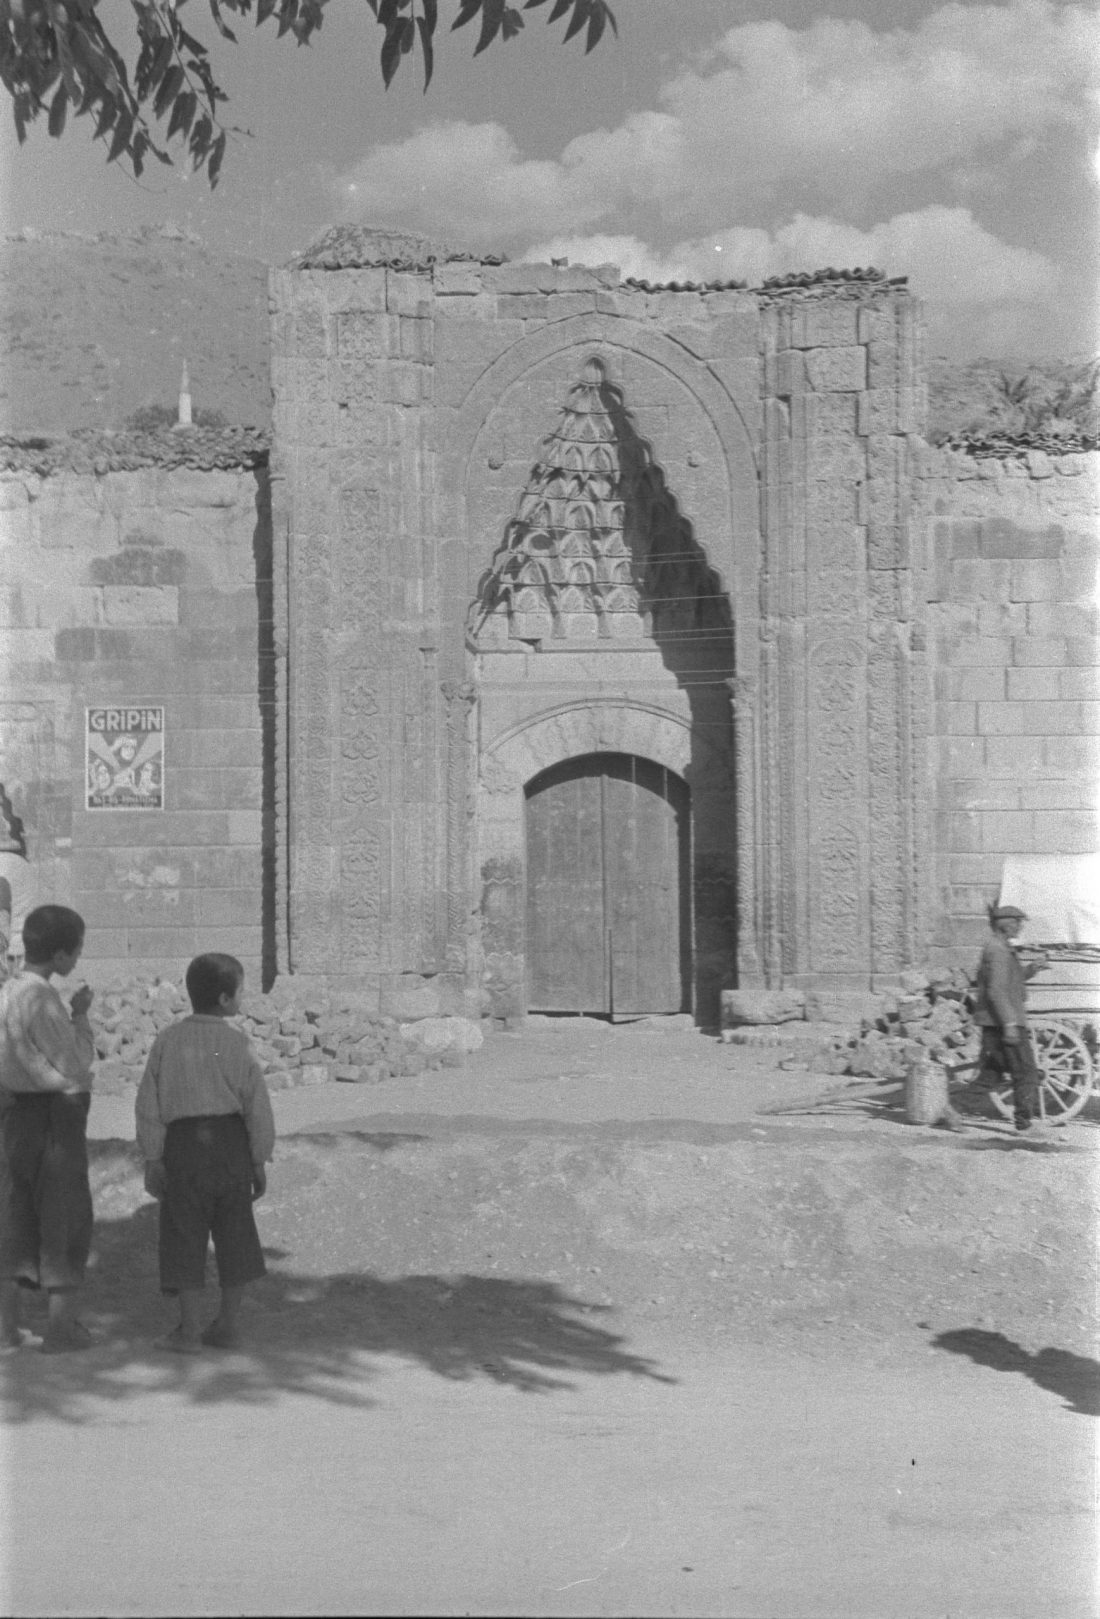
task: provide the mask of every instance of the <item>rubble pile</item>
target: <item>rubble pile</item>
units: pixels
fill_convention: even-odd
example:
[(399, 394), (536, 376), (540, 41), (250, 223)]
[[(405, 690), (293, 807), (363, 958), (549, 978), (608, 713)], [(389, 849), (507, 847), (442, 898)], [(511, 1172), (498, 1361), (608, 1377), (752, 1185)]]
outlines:
[[(463, 1019), (432, 1019), (430, 1030), (372, 1013), (354, 996), (280, 986), (273, 994), (249, 995), (241, 1014), (231, 1022), (249, 1036), (271, 1090), (336, 1081), (370, 1083), (398, 1075), (410, 1075), (462, 1061), (464, 1052), (480, 1041), (480, 1030)], [(139, 1082), (155, 1034), (191, 1010), (184, 986), (161, 978), (140, 979), (104, 989), (97, 995), (90, 1012), (97, 1050), (96, 1090), (114, 1095)]]
[(810, 991), (726, 991), (722, 998), (723, 1040), (736, 1044), (794, 1044), (801, 1048), (801, 1057), (784, 1066), (855, 1077), (901, 1081), (905, 1078), (908, 1060), (924, 1052), (952, 1066), (976, 1059), (979, 1038), (966, 1006), (971, 985), (966, 973), (958, 969), (934, 978), (914, 971), (903, 974), (900, 988), (886, 992), (850, 992), (831, 995)]

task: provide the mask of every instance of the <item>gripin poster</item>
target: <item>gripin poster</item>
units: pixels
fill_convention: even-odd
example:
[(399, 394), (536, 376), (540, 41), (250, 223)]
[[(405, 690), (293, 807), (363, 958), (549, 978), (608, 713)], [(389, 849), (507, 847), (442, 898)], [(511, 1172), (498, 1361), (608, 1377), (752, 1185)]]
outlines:
[(106, 706), (86, 708), (86, 806), (87, 810), (158, 810), (164, 808), (164, 706)]

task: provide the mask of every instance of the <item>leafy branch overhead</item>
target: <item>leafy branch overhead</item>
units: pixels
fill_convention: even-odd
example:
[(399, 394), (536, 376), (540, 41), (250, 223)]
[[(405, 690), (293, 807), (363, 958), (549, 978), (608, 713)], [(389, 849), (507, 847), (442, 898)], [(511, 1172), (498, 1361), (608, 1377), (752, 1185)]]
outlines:
[[(230, 133), (243, 133), (221, 117), (228, 101), (213, 75), (208, 47), (180, 20), (189, 0), (129, 0), (133, 21), (109, 34), (99, 14), (99, 0), (0, 0), (0, 80), (10, 96), (18, 140), (24, 142), (28, 126), (44, 116), (50, 137), (61, 138), (71, 116), (91, 119), (93, 138), (105, 143), (108, 161), (121, 161), (140, 177), (149, 157), (171, 166), (174, 152), (185, 157), (216, 186)], [(404, 56), (419, 56), (426, 90), (432, 79), (440, 0), (364, 0), (382, 31), (379, 60), (383, 82), (388, 88)], [(224, 41), (237, 43), (229, 20), (275, 24), (278, 37), (288, 36), (306, 46), (321, 26), (327, 0), (207, 0), (215, 29)], [(512, 39), (524, 27), (524, 12), (550, 4), (552, 0), (524, 0), (522, 7), (499, 0), (454, 0), (452, 30), (480, 21), (475, 56), (497, 40)], [(586, 53), (616, 24), (608, 0), (553, 0), (547, 22), (567, 21), (564, 42), (584, 33)]]

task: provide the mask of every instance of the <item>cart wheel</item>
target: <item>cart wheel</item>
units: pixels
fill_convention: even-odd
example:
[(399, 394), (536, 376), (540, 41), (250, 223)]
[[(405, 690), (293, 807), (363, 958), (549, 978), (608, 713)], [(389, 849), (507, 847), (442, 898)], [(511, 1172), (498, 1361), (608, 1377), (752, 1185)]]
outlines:
[[(1082, 1110), (1092, 1093), (1093, 1067), (1091, 1056), (1085, 1042), (1071, 1025), (1057, 1020), (1033, 1020), (1030, 1025), (1037, 1066), (1040, 1074), (1040, 1107), (1043, 1118), (1051, 1125), (1063, 1124)], [(993, 1103), (1007, 1119), (1014, 1115), (1012, 1087), (1008, 1084), (991, 1091)]]

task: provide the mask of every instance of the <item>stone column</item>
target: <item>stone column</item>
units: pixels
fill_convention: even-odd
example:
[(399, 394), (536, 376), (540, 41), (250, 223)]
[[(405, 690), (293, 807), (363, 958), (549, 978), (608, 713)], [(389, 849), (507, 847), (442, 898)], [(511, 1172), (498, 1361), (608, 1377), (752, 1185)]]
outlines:
[(446, 990), (451, 960), (450, 852), (445, 796), (452, 774), (444, 699), (440, 689), (436, 548), (429, 517), (432, 469), (425, 427), (434, 389), (432, 256), (417, 264), (413, 244), (353, 235), (339, 250), (273, 276), (275, 423), (287, 544), (289, 957), (293, 972), (342, 978), (377, 994), (379, 1007), (399, 1015), (463, 1009), (463, 975)]
[(825, 283), (777, 292), (766, 314), (763, 638), (765, 694), (761, 781), (768, 893), (763, 907), (767, 981), (852, 989), (891, 980), (913, 959), (915, 871), (910, 646), (914, 607), (908, 548), (907, 438), (916, 418), (913, 305), (907, 293), (886, 283)]

